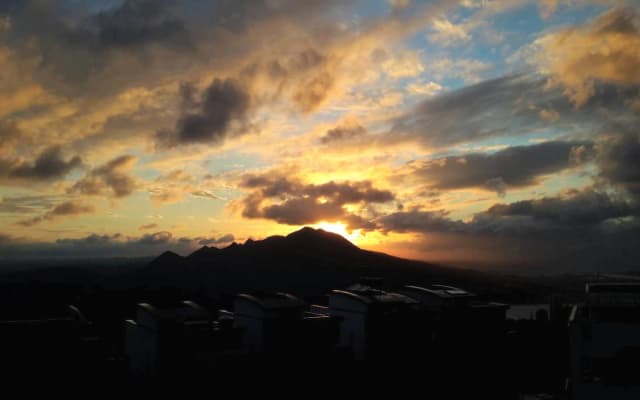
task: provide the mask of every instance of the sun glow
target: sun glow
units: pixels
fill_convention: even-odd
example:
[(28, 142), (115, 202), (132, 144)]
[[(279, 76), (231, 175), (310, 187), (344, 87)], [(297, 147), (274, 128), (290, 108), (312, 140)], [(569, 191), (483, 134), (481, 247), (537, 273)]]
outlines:
[(338, 234), (344, 237), (353, 243), (357, 243), (362, 237), (361, 233), (359, 229), (353, 230), (349, 232), (345, 224), (339, 222), (333, 223), (325, 222), (321, 222), (314, 225), (315, 228)]

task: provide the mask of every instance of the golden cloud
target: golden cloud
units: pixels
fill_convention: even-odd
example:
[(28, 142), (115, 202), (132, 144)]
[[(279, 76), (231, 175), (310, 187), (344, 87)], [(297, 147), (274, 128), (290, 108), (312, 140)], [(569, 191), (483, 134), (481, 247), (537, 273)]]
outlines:
[(537, 59), (543, 70), (551, 75), (549, 85), (564, 87), (565, 93), (578, 108), (583, 105), (595, 94), (595, 84), (599, 82), (621, 85), (629, 85), (640, 84), (640, 23), (638, 14), (631, 8), (613, 8), (585, 26), (565, 29), (555, 33), (549, 34), (538, 40), (537, 44), (542, 47)]

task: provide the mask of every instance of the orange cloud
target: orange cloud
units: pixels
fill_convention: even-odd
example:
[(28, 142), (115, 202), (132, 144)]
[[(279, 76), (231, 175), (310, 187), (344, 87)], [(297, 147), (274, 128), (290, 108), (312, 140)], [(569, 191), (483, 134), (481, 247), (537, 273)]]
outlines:
[(45, 221), (52, 221), (64, 216), (70, 216), (93, 213), (96, 211), (95, 206), (72, 200), (61, 203), (52, 208), (51, 210), (39, 216), (30, 219), (19, 221), (18, 224), (27, 227), (33, 226)]
[(595, 94), (595, 83), (600, 82), (622, 85), (640, 84), (640, 20), (638, 15), (632, 8), (615, 8), (608, 11), (592, 22), (584, 26), (565, 29), (555, 33), (549, 34), (538, 40), (537, 44), (541, 46), (541, 52), (537, 57), (543, 71), (552, 75), (548, 85), (564, 87), (565, 93), (578, 108), (583, 105)]

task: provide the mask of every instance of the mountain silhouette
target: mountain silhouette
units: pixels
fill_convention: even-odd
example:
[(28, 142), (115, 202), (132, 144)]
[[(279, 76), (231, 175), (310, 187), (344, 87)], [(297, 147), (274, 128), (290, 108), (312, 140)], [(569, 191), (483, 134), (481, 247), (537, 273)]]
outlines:
[(424, 262), (404, 259), (381, 253), (361, 249), (340, 235), (322, 230), (305, 227), (286, 236), (273, 236), (260, 240), (247, 240), (244, 244), (234, 243), (224, 248), (205, 246), (185, 257), (169, 252), (164, 253), (138, 272), (145, 285), (156, 287), (178, 287), (185, 293), (232, 294), (245, 291), (288, 291), (306, 297), (322, 296), (330, 289), (348, 286), (364, 277), (378, 277), (390, 284), (449, 282), (458, 282), (477, 275), (478, 273), (447, 268)]

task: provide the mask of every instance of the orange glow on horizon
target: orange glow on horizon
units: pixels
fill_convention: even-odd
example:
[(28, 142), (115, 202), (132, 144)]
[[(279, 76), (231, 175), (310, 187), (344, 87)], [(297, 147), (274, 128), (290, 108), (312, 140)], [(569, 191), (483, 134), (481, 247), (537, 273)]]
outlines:
[(320, 229), (340, 235), (355, 244), (358, 244), (363, 237), (359, 229), (356, 229), (349, 232), (345, 224), (340, 222), (331, 223), (323, 221), (312, 226), (317, 229)]

